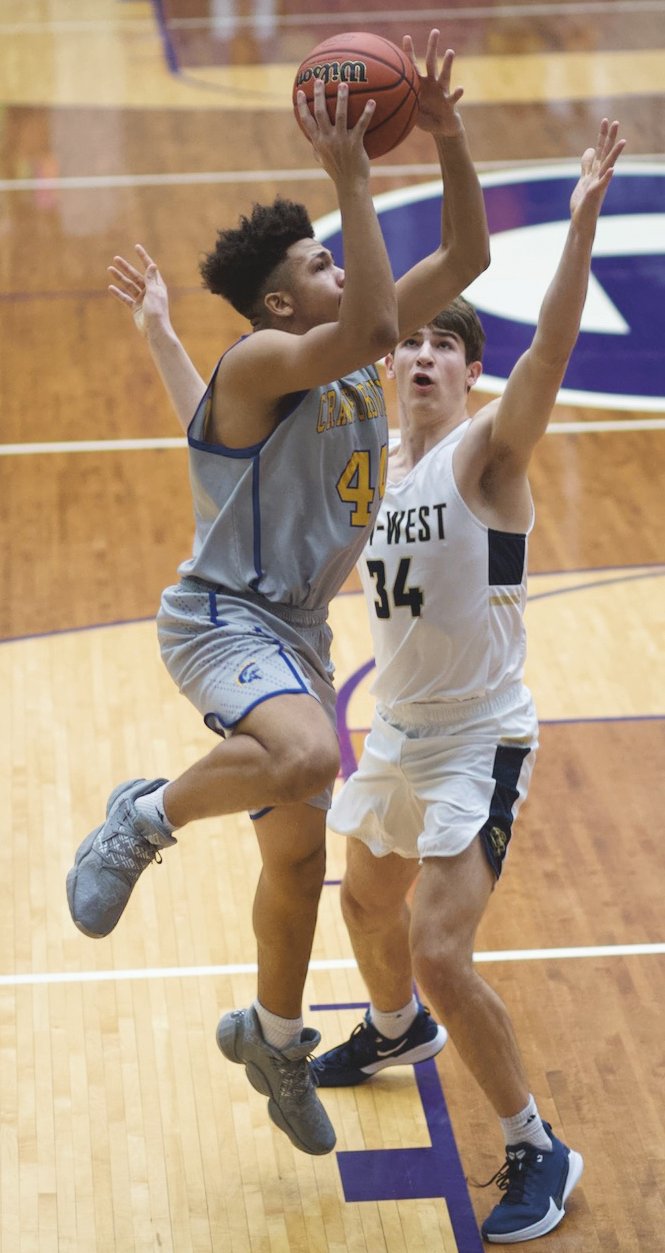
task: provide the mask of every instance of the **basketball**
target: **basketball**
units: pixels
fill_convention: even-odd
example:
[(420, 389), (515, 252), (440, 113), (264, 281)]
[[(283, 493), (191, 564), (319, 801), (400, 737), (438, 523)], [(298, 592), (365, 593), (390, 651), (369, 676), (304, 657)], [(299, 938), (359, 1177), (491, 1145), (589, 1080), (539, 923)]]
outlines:
[(350, 128), (356, 124), (368, 99), (376, 100), (376, 109), (363, 139), (369, 158), (382, 156), (394, 149), (408, 135), (415, 125), (420, 82), (417, 72), (410, 60), (398, 46), (383, 37), (369, 33), (355, 32), (335, 36), (319, 44), (302, 62), (296, 74), (292, 96), (296, 119), (300, 125), (295, 93), (301, 88), (305, 93), (309, 109), (313, 113), (314, 82), (321, 78), (325, 85), (325, 96), (330, 119), (335, 120), (337, 88), (341, 81), (349, 84), (348, 123)]

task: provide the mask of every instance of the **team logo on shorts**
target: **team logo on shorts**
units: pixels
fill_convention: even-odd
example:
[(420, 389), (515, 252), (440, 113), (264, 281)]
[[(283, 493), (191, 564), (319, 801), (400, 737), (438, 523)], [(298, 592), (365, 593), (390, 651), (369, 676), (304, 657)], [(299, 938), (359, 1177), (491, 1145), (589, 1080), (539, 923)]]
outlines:
[(494, 854), (499, 858), (503, 858), (508, 842), (508, 837), (502, 829), (494, 825), (489, 832), (489, 838)]
[(245, 665), (239, 673), (236, 680), (240, 684), (246, 684), (257, 680), (263, 677), (262, 672), (259, 667), (255, 662), (250, 662)]

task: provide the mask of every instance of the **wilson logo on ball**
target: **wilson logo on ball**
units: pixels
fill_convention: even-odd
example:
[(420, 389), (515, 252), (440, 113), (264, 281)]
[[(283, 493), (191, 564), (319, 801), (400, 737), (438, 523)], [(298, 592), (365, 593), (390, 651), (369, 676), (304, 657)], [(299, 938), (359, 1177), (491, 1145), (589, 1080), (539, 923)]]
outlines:
[(409, 57), (396, 45), (383, 37), (368, 33), (352, 32), (333, 37), (321, 43), (303, 60), (296, 73), (293, 89), (293, 102), (296, 119), (301, 126), (295, 95), (299, 89), (304, 92), (310, 112), (314, 113), (314, 85), (318, 80), (324, 84), (326, 106), (331, 122), (335, 119), (338, 86), (341, 82), (349, 85), (347, 113), (348, 127), (355, 126), (368, 100), (374, 99), (376, 107), (364, 136), (364, 144), (370, 158), (379, 157), (393, 150), (410, 133), (417, 121), (420, 78)]
[(338, 83), (342, 82), (367, 83), (368, 79), (366, 62), (360, 61), (346, 61), (342, 62), (332, 61), (314, 65), (298, 72), (296, 80), (296, 87), (301, 87), (312, 79), (320, 79), (326, 84), (330, 82)]

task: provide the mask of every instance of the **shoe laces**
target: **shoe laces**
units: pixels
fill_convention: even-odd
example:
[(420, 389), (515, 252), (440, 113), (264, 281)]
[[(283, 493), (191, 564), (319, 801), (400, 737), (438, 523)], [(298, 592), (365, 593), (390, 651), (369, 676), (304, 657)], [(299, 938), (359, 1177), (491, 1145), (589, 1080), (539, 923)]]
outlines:
[(136, 870), (141, 871), (151, 862), (161, 863), (162, 859), (159, 848), (137, 833), (114, 830), (101, 838), (105, 857), (110, 864), (126, 870)]
[(514, 1148), (507, 1148), (505, 1161), (492, 1177), (483, 1184), (472, 1180), (473, 1187), (484, 1188), (496, 1183), (497, 1188), (505, 1194), (500, 1203), (507, 1205), (518, 1205), (523, 1202), (529, 1179), (530, 1169), (538, 1163), (539, 1153), (530, 1146), (522, 1146)]
[(297, 1061), (283, 1060), (277, 1060), (276, 1064), (280, 1072), (281, 1080), (280, 1087), (282, 1095), (297, 1100), (301, 1100), (305, 1098), (313, 1086), (312, 1075), (309, 1064), (310, 1056)]
[[(371, 1049), (371, 1038), (369, 1032), (371, 1024), (364, 1020), (355, 1027), (347, 1041), (339, 1047), (338, 1060), (345, 1065), (364, 1059), (365, 1054)], [(372, 1028), (377, 1036), (376, 1029)]]

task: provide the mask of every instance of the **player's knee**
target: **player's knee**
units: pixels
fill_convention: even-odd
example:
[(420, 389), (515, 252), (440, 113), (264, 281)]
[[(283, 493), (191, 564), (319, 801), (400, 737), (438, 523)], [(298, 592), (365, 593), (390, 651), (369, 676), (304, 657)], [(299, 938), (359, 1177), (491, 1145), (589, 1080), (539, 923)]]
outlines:
[(432, 933), (419, 937), (412, 945), (412, 964), (416, 982), (435, 1003), (441, 1015), (451, 1015), (469, 999), (469, 982), (473, 977), (472, 956), (454, 937)]
[(277, 772), (278, 799), (282, 804), (303, 802), (324, 791), (333, 784), (339, 769), (339, 753), (336, 740), (332, 736), (319, 742), (311, 742), (304, 739), (294, 741), (282, 755)]
[(317, 905), (325, 877), (326, 859), (325, 841), (301, 854), (290, 853), (288, 848), (283, 850), (280, 857), (275, 856), (269, 863), (264, 860), (263, 875), (266, 883), (274, 896), (283, 898), (285, 905), (292, 905), (296, 902), (299, 909), (306, 908), (308, 902)]
[(299, 900), (307, 899), (318, 902), (325, 877), (326, 859), (325, 842), (322, 845), (299, 859), (295, 867), (295, 875), (297, 879)]
[(342, 882), (340, 893), (340, 899), (343, 918), (350, 931), (361, 931), (366, 934), (374, 930), (377, 922), (382, 916), (385, 920), (385, 909), (375, 896), (370, 896), (355, 884), (352, 877), (347, 872)]

